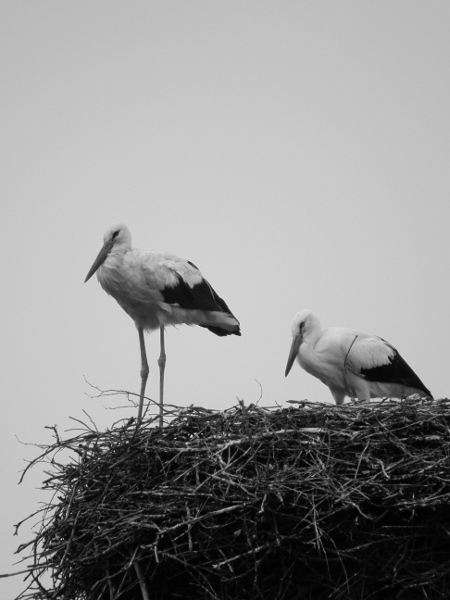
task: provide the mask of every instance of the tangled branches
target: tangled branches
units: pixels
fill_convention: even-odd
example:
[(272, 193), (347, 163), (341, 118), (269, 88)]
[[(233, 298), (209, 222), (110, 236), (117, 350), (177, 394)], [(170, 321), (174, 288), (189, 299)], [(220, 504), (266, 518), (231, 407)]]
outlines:
[[(450, 594), (450, 413), (446, 399), (432, 403), (421, 400), (342, 408), (304, 402), (295, 408), (272, 410), (240, 405), (223, 412), (192, 408), (180, 410), (168, 426), (160, 430), (147, 420), (138, 430), (131, 421), (103, 433), (89, 428), (69, 440), (56, 439), (35, 462), (44, 460), (50, 462), (45, 488), (54, 491), (53, 500), (45, 508), (41, 526), (33, 541), (18, 550), (29, 553), (29, 586), (19, 598), (38, 600), (168, 600), (177, 598), (218, 600), (371, 599), (402, 598), (410, 600), (448, 598)], [(45, 587), (43, 582), (50, 572), (52, 585)]]

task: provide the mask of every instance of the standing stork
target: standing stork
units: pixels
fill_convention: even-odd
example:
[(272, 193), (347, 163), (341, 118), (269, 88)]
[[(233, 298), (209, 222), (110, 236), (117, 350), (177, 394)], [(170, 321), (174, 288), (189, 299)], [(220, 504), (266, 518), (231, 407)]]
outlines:
[(153, 251), (145, 251), (132, 247), (130, 231), (126, 225), (118, 223), (110, 226), (104, 236), (104, 243), (85, 279), (86, 283), (96, 271), (97, 277), (104, 290), (111, 295), (134, 321), (138, 330), (141, 356), (141, 384), (138, 423), (142, 420), (145, 389), (149, 371), (146, 354), (144, 338), (144, 330), (160, 329), (160, 356), (158, 361), (160, 372), (160, 426), (162, 426), (162, 416), (164, 381), (164, 372), (166, 360), (164, 338), (164, 329), (166, 325), (176, 325), (180, 324), (197, 325), (206, 328), (218, 336), (241, 335), (239, 322), (234, 316), (223, 299), (219, 297), (194, 264), (169, 253)]
[(336, 404), (340, 407), (344, 402), (345, 396), (354, 397), (366, 402), (375, 397), (394, 397), (399, 398), (415, 394), (432, 398), (430, 392), (393, 346), (381, 338), (345, 328), (337, 327), (322, 329), (318, 319), (310, 310), (303, 310), (295, 316), (292, 326), (293, 339), (285, 372), (286, 377), (289, 373), (296, 358), (303, 369), (320, 380), (329, 387)]

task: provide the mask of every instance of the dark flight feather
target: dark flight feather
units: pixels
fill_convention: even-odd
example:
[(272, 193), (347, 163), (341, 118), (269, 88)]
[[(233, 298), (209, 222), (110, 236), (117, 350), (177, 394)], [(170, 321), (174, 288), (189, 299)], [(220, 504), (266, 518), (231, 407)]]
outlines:
[(389, 359), (390, 363), (368, 369), (361, 369), (360, 374), (370, 381), (401, 384), (422, 391), (432, 398), (432, 395), (416, 374), (397, 351), (394, 349), (394, 355)]
[[(172, 305), (177, 305), (182, 308), (190, 310), (217, 311), (226, 313), (234, 317), (226, 302), (217, 294), (209, 283), (204, 278), (198, 283), (191, 287), (178, 272), (171, 270), (177, 277), (177, 283), (172, 287), (165, 287), (161, 292), (166, 303)], [(230, 334), (241, 335), (239, 328), (235, 331), (231, 332), (217, 326), (207, 325), (199, 325), (206, 328), (217, 335), (221, 336), (225, 336)]]

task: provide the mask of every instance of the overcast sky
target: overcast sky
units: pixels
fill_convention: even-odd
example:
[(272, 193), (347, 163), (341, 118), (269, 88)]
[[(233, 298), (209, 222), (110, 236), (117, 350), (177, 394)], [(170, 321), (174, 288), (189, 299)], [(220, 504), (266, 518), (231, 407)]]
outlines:
[[(184, 327), (167, 330), (166, 399), (173, 404), (226, 408), (241, 400), (260, 403), (285, 406), (288, 398), (332, 402), (328, 388), (295, 366), (286, 380), (284, 371), (291, 341), (290, 327), (294, 314), (304, 307), (315, 311), (324, 325), (350, 326), (390, 340), (437, 398), (449, 396), (449, 340), (450, 40), (450, 5), (443, 1), (266, 1), (262, 0), (30, 1), (4, 0), (0, 5), (1, 132), (2, 272), (2, 418), (1, 422), (2, 508), (0, 515), (0, 573), (13, 571), (14, 549), (31, 536), (25, 526), (21, 537), (12, 537), (14, 524), (38, 508), (42, 475), (38, 470), (18, 486), (20, 471), (38, 449), (18, 443), (51, 443), (48, 426), (57, 424), (62, 434), (88, 411), (100, 429), (137, 412), (132, 408), (108, 410), (125, 404), (123, 398), (90, 399), (90, 386), (139, 392), (139, 337), (132, 321), (95, 280), (82, 283), (101, 245), (104, 231), (115, 220), (127, 223), (137, 247), (170, 251), (195, 263), (241, 322), (242, 337), (219, 338), (204, 329)], [(151, 371), (147, 395), (157, 397), (159, 338), (155, 333), (146, 338)], [(21, 579), (0, 581), (3, 598), (12, 598), (23, 586)]]

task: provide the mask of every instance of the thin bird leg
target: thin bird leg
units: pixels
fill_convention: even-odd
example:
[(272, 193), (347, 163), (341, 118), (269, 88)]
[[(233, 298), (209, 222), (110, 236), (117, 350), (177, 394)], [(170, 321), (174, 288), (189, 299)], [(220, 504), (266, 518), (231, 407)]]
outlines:
[(142, 420), (143, 412), (143, 407), (145, 391), (146, 383), (148, 378), (149, 370), (146, 353), (144, 337), (144, 333), (142, 327), (138, 327), (139, 340), (140, 344), (141, 360), (141, 386), (139, 406), (137, 421), (137, 425), (139, 426)]
[(160, 372), (160, 402), (159, 409), (160, 407), (159, 418), (159, 426), (163, 428), (163, 410), (164, 388), (164, 375), (166, 360), (165, 348), (164, 329), (164, 325), (160, 323), (160, 355), (158, 361)]

